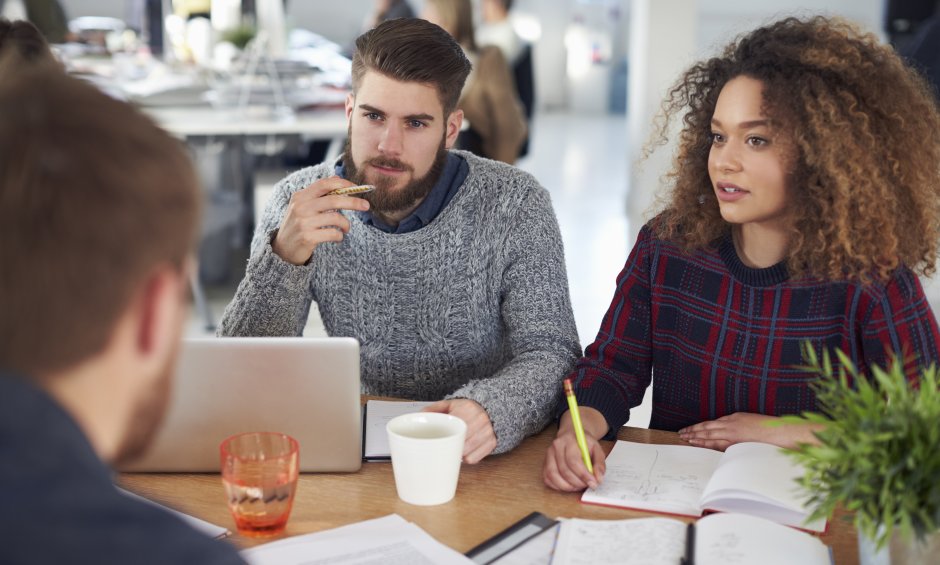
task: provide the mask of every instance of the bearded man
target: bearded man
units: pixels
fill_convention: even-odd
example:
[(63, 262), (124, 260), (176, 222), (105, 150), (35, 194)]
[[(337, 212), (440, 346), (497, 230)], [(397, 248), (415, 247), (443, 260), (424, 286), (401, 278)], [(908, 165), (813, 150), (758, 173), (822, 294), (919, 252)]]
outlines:
[[(235, 336), (301, 336), (312, 302), (316, 304), (329, 335), (355, 337), (360, 341), (363, 393), (436, 402), (426, 410), (449, 413), (467, 421), (464, 461), (474, 464), (490, 453), (507, 451), (548, 423), (562, 391), (561, 380), (580, 353), (569, 297), (562, 242), (548, 193), (531, 175), (505, 164), (451, 149), (462, 125), (463, 113), (456, 105), (471, 66), (459, 45), (442, 28), (422, 20), (388, 20), (358, 38), (352, 66), (353, 90), (346, 102), (348, 141), (342, 160), (300, 170), (280, 182), (256, 231), (246, 275), (221, 321), (219, 334)], [(336, 189), (367, 183), (377, 188), (362, 198), (329, 194)]]

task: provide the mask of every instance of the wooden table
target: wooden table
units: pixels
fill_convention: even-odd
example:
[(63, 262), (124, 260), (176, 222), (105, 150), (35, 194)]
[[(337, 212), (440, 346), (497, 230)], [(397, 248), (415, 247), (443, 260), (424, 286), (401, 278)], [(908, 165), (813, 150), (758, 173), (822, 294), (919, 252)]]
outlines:
[[(398, 500), (390, 463), (365, 463), (357, 474), (301, 474), (294, 505), (284, 536), (259, 540), (232, 534), (232, 543), (243, 548), (283, 537), (309, 533), (395, 513), (418, 525), (439, 541), (461, 552), (465, 552), (533, 511), (539, 511), (551, 517), (576, 517), (594, 519), (616, 519), (653, 516), (649, 513), (580, 504), (580, 493), (560, 493), (544, 486), (540, 475), (545, 452), (555, 434), (555, 426), (549, 426), (547, 430), (526, 440), (511, 453), (489, 457), (477, 465), (462, 465), (456, 498), (445, 505), (426, 507), (413, 506)], [(222, 485), (218, 474), (124, 474), (119, 481), (128, 489), (189, 514), (235, 531), (234, 523), (227, 509)], [(836, 565), (858, 563), (856, 532), (841, 512), (830, 522), (828, 532), (820, 538), (832, 548)], [(676, 433), (624, 427), (619, 434), (619, 439), (649, 443), (682, 444)], [(613, 442), (603, 442), (609, 452)]]

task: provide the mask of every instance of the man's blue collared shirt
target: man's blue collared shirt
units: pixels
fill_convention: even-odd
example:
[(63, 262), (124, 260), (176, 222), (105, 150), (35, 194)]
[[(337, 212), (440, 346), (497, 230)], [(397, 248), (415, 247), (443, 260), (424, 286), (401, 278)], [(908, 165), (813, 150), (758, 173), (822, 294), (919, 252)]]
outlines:
[[(444, 167), (440, 177), (434, 186), (418, 207), (395, 227), (390, 226), (375, 217), (369, 212), (360, 212), (365, 223), (387, 233), (402, 234), (412, 232), (422, 228), (431, 223), (446, 207), (459, 190), (469, 173), (469, 167), (465, 159), (453, 153), (448, 153)], [(336, 175), (346, 179), (346, 170), (344, 165), (341, 161), (335, 168)]]

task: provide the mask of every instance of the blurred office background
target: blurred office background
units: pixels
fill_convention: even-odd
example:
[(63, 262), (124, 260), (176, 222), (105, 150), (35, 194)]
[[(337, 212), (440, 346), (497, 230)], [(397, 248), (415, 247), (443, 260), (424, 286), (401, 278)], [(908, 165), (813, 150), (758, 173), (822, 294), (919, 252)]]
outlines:
[[(616, 277), (643, 222), (648, 218), (671, 154), (668, 146), (640, 164), (638, 160), (665, 89), (689, 63), (717, 51), (737, 34), (782, 15), (826, 14), (843, 16), (902, 48), (936, 10), (937, 1), (819, 0), (515, 0), (511, 12), (513, 27), (531, 47), (534, 97), (528, 151), (516, 164), (535, 175), (552, 194), (565, 243), (574, 312), (583, 346), (592, 341), (613, 292)], [(200, 260), (202, 267), (198, 290), (207, 301), (194, 311), (190, 334), (209, 333), (242, 275), (251, 228), (274, 183), (287, 173), (339, 150), (345, 126), (334, 105), (342, 99), (342, 81), (343, 59), (374, 6), (373, 0), (217, 0), (187, 3), (211, 18), (194, 24), (190, 14), (167, 20), (175, 11), (172, 0), (64, 0), (61, 4), (70, 20), (91, 16), (115, 20), (84, 20), (87, 28), (104, 27), (106, 39), (120, 55), (107, 72), (136, 86), (128, 97), (174, 125), (167, 127), (189, 142), (203, 178), (209, 203)], [(266, 53), (332, 69), (323, 81), (313, 83), (326, 97), (310, 97), (313, 91), (273, 93), (275, 110), (250, 118), (259, 122), (251, 131), (226, 130), (219, 124), (200, 130), (192, 113), (174, 115), (176, 105), (209, 115), (223, 107), (225, 96), (242, 97), (244, 90), (225, 91), (225, 74), (205, 73), (201, 84), (171, 79), (187, 66), (216, 66), (231, 53), (215, 47), (225, 37), (219, 26), (233, 27), (240, 22), (254, 23), (270, 31)], [(108, 26), (120, 21), (139, 32), (137, 42), (124, 47)], [(157, 57), (176, 61), (167, 68), (140, 63), (141, 43), (150, 43)], [(289, 127), (285, 124), (303, 113), (297, 108), (312, 109), (312, 121)], [(940, 308), (940, 288), (926, 280), (934, 309)], [(308, 336), (323, 332), (315, 312), (308, 326)], [(297, 69), (281, 63), (272, 66), (282, 79)], [(648, 407), (630, 419), (635, 426), (648, 423)], [(263, 71), (273, 62), (262, 54), (253, 63)], [(424, 0), (410, 0), (416, 14), (421, 12)], [(205, 90), (214, 91), (215, 99), (206, 99)]]

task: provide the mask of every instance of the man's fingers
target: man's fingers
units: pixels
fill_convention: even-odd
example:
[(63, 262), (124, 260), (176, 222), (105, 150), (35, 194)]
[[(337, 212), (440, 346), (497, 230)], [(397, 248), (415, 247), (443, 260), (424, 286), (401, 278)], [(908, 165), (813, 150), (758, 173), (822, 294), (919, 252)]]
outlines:
[(447, 400), (441, 400), (433, 403), (423, 408), (422, 411), (426, 412), (449, 413), (451, 401)]
[(478, 462), (494, 450), (497, 444), (496, 438), (491, 426), (486, 422), (478, 418), (473, 418), (472, 422), (468, 424), (467, 435), (465, 441), (463, 453), (464, 461), (472, 464)]
[(496, 446), (495, 436), (491, 441), (485, 441), (483, 442), (469, 453), (464, 455), (464, 461), (470, 464), (475, 464), (479, 462), (494, 450)]
[(335, 211), (327, 212), (321, 213), (311, 218), (305, 223), (305, 227), (311, 230), (335, 227), (347, 234), (351, 227), (350, 221), (340, 213)]
[(465, 462), (470, 463), (477, 463), (496, 448), (497, 441), (485, 411), (477, 403), (470, 401), (457, 400), (445, 400), (439, 401), (425, 407), (422, 411), (444, 413), (461, 419), (466, 423), (467, 428), (462, 455)]
[(464, 444), (463, 455), (465, 458), (472, 452), (482, 445), (485, 440), (482, 433), (478, 430), (472, 429), (468, 426)]

